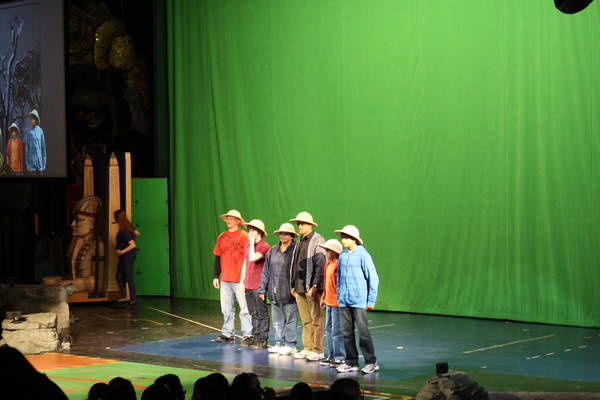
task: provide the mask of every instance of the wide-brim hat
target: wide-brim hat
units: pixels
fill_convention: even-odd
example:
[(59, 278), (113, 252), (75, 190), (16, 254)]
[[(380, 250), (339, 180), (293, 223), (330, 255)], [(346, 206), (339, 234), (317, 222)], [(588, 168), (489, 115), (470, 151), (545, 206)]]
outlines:
[(288, 223), (283, 223), (278, 230), (274, 231), (274, 234), (279, 235), (283, 233), (291, 234), (292, 236), (296, 237), (300, 236), (296, 233), (294, 226), (292, 224)]
[(241, 214), (239, 211), (235, 210), (231, 209), (233, 210), (230, 210), (226, 213), (221, 215), (221, 217), (224, 221), (226, 217), (232, 217), (237, 218), (241, 221), (242, 225), (245, 222), (241, 215)]
[(300, 222), (309, 224), (314, 226), (318, 226), (318, 224), (314, 222), (313, 218), (311, 214), (305, 211), (301, 211), (303, 212), (298, 213), (295, 219), (291, 219), (290, 222), (298, 223)]
[(20, 129), (17, 124), (13, 122), (9, 127), (9, 129), (8, 127), (9, 133), (11, 129), (16, 129), (20, 134)]
[(331, 239), (326, 241), (326, 242), (322, 244), (318, 244), (319, 247), (332, 251), (338, 254), (342, 252), (343, 247), (341, 243), (337, 240), (335, 239)]
[(244, 225), (248, 227), (252, 227), (261, 231), (263, 235), (263, 236), (267, 236), (267, 234), (264, 223), (260, 220), (258, 219), (254, 219), (247, 223), (244, 223)]
[(353, 238), (357, 241), (358, 245), (364, 243), (360, 237), (360, 233), (357, 227), (353, 225), (347, 225), (342, 228), (343, 229), (337, 230), (335, 230), (336, 235), (337, 233), (341, 238), (342, 234), (343, 234), (347, 235)]
[(40, 119), (38, 111), (35, 109), (33, 109), (29, 114), (29, 116), (33, 116), (37, 119), (38, 123), (40, 123)]

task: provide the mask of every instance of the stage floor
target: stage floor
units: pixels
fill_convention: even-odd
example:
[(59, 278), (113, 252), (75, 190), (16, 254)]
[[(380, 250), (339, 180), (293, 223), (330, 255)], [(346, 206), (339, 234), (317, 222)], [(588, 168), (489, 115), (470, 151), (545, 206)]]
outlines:
[(118, 375), (131, 379), (139, 393), (157, 377), (166, 373), (174, 373), (180, 376), (190, 398), (194, 380), (214, 371), (225, 373), (230, 380), (241, 371), (252, 371), (259, 375), (263, 385), (285, 390), (300, 380), (318, 386), (327, 386), (339, 376), (355, 376), (371, 398), (409, 398), (415, 395), (426, 380), (434, 374), (436, 362), (445, 361), (454, 369), (466, 372), (489, 391), (536, 392), (600, 392), (600, 329), (582, 328), (453, 317), (381, 312), (369, 312), (369, 322), (381, 370), (376, 374), (364, 376), (358, 373), (339, 375), (331, 368), (321, 366), (317, 363), (270, 354), (266, 351), (241, 348), (238, 344), (221, 344), (213, 342), (222, 321), (218, 302), (184, 299), (154, 298), (140, 298), (138, 308), (129, 308), (106, 304), (71, 304), (71, 312), (81, 320), (71, 327), (73, 342), (70, 354), (51, 354), (28, 357), (32, 362), (65, 390), (70, 399), (85, 399), (90, 386), (99, 381), (107, 381)]

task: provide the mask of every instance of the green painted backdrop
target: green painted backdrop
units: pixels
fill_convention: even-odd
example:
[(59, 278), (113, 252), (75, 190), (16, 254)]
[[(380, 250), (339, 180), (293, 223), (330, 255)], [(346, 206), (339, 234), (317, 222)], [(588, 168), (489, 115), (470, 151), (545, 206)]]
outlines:
[(217, 299), (218, 293), (211, 288), (212, 248), (217, 234), (225, 228), (218, 215), (231, 208), (240, 209), (246, 218), (262, 218), (271, 231), (303, 209), (312, 212), (324, 237), (334, 237), (333, 230), (347, 224), (357, 225), (375, 262), (381, 279), (377, 309), (498, 318), (600, 327), (598, 224), (600, 133), (598, 99), (600, 68), (600, 4), (592, 4), (586, 11), (570, 17), (556, 11), (551, 0), (437, 1), (382, 0), (255, 0), (170, 0), (167, 6), (173, 255), (173, 291), (175, 296)]

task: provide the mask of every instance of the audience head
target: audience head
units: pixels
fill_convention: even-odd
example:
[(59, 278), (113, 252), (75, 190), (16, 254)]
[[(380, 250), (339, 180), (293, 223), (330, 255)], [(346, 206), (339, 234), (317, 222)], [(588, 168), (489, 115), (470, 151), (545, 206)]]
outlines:
[(355, 380), (350, 378), (339, 378), (331, 385), (330, 390), (331, 398), (334, 400), (360, 400), (364, 398), (362, 392), (360, 388), (360, 384)]
[(108, 386), (109, 385), (103, 382), (98, 382), (91, 387), (88, 393), (88, 395), (87, 399), (90, 400), (98, 400), (103, 399), (103, 400), (107, 398)]
[(171, 374), (166, 374), (156, 379), (154, 383), (166, 386), (174, 395), (176, 400), (185, 400), (185, 391), (178, 376)]
[(20, 398), (31, 398), (33, 399), (42, 398), (51, 400), (56, 399), (67, 399), (61, 389), (45, 375), (37, 371), (19, 350), (3, 344), (0, 348), (0, 365), (5, 366), (0, 377), (0, 386), (7, 388), (18, 388), (19, 392)]
[(196, 400), (212, 399), (221, 400), (226, 400), (229, 388), (229, 384), (225, 376), (220, 373), (213, 373), (209, 375), (201, 378), (195, 381), (193, 392), (193, 399)]
[(252, 373), (241, 373), (235, 377), (232, 383), (230, 392), (233, 398), (243, 400), (260, 400), (262, 396), (262, 389), (258, 378), (256, 374)]
[(312, 388), (308, 384), (303, 382), (299, 382), (292, 387), (290, 394), (290, 400), (314, 400), (314, 394)]
[(146, 388), (142, 394), (141, 400), (176, 400), (177, 398), (173, 392), (165, 385), (160, 383), (154, 383)]
[(131, 381), (120, 377), (116, 377), (111, 380), (108, 385), (107, 399), (112, 400), (136, 400), (136, 393)]

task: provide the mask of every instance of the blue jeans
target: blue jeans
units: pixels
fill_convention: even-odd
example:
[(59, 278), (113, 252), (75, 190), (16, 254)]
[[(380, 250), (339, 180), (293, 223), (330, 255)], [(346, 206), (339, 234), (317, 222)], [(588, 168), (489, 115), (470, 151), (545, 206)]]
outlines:
[(222, 334), (231, 338), (235, 333), (235, 328), (234, 324), (235, 316), (235, 300), (237, 300), (240, 310), (239, 316), (241, 324), (242, 336), (251, 336), (252, 332), (252, 324), (251, 317), (248, 311), (246, 301), (244, 290), (240, 282), (234, 282), (220, 281), (220, 298), (221, 308), (224, 318), (224, 322), (222, 328)]
[(335, 306), (326, 306), (326, 325), (325, 329), (326, 343), (329, 353), (328, 360), (343, 361), (346, 355), (344, 346), (343, 335), (341, 330), (340, 311), (339, 307)]
[(296, 325), (297, 325), (298, 308), (296, 303), (282, 305), (278, 304), (272, 304), (272, 317), (276, 346), (283, 346), (296, 347), (297, 341)]

